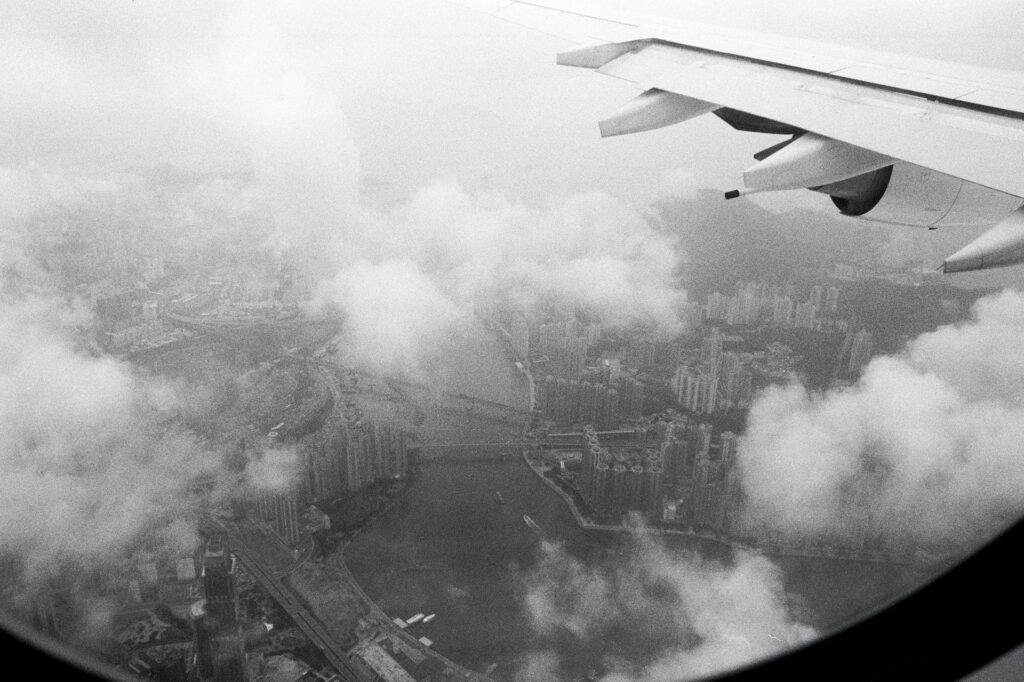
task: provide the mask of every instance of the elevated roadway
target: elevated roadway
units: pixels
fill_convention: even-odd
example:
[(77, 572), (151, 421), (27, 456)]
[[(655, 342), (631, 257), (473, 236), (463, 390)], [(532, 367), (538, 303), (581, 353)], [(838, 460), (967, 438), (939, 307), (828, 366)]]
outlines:
[(338, 674), (340, 679), (352, 682), (369, 682), (370, 679), (353, 666), (349, 659), (345, 648), (334, 640), (324, 625), (295, 594), (280, 575), (280, 567), (271, 568), (267, 567), (258, 550), (249, 546), (238, 532), (233, 532), (232, 525), (213, 522), (212, 524), (226, 537), (228, 547), (246, 569), (268, 592), (324, 656)]

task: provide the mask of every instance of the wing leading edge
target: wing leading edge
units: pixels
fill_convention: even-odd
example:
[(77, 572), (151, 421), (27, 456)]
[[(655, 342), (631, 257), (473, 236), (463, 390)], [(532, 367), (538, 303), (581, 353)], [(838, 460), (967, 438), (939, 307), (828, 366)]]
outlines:
[(744, 188), (726, 196), (803, 187), (829, 194), (843, 213), (886, 222), (932, 227), (1002, 223), (944, 263), (946, 272), (1002, 266), (1024, 260), (1024, 74), (836, 47), (812, 42), (627, 14), (592, 14), (567, 3), (505, 2), (486, 7), (464, 1), (504, 19), (562, 37), (583, 46), (559, 53), (558, 64), (586, 68), (633, 83), (643, 93), (599, 124), (603, 136), (651, 130), (712, 112), (737, 129), (791, 135), (791, 139), (760, 152), (757, 163), (744, 173)]

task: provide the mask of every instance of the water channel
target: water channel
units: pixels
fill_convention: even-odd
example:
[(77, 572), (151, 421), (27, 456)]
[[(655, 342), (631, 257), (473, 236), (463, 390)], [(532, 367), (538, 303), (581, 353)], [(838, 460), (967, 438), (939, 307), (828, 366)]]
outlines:
[[(556, 650), (569, 678), (582, 678), (606, 655), (643, 663), (674, 642), (659, 640), (658, 629), (635, 624), (610, 630), (600, 642), (588, 644), (568, 635), (546, 638), (533, 631), (523, 596), (523, 577), (535, 569), (542, 556), (542, 541), (556, 542), (585, 566), (616, 570), (636, 547), (625, 534), (582, 530), (563, 501), (519, 457), (485, 461), (451, 461), (423, 464), (410, 490), (391, 509), (358, 534), (345, 552), (345, 561), (366, 592), (391, 616), (407, 618), (417, 613), (437, 614), (433, 621), (412, 626), (412, 633), (432, 639), (437, 650), (463, 665), (481, 671), (490, 670), (496, 679), (510, 679), (530, 652)], [(780, 567), (792, 615), (820, 631), (829, 631), (896, 596), (923, 579), (919, 572), (894, 566), (841, 560), (781, 557), (772, 559)], [(494, 337), (480, 330), (459, 341), (458, 352), (442, 353), (442, 368), (449, 365), (445, 383), (467, 394), (523, 405), (525, 384)], [(672, 553), (696, 553), (704, 557), (729, 562), (732, 550), (711, 540), (672, 535), (662, 539)], [(456, 433), (464, 428), (478, 440), (489, 426), (459, 412), (461, 426), (446, 430), (445, 438), (467, 438)], [(532, 529), (523, 520), (526, 513), (540, 529)]]
[[(527, 652), (555, 647), (565, 662), (582, 675), (607, 653), (641, 661), (662, 644), (634, 632), (622, 632), (593, 651), (570, 638), (552, 643), (532, 633), (523, 599), (520, 576), (537, 566), (543, 538), (563, 543), (567, 551), (588, 565), (613, 565), (630, 546), (620, 534), (581, 530), (564, 504), (521, 460), (460, 464), (442, 463), (423, 466), (409, 494), (357, 538), (345, 553), (347, 563), (366, 591), (391, 615), (407, 618), (417, 612), (438, 614), (431, 623), (414, 626), (414, 633), (431, 638), (440, 652), (473, 669), (484, 670), (496, 663), (495, 677), (509, 677)], [(786, 587), (798, 604), (803, 618), (821, 629), (832, 629), (870, 607), (879, 605), (910, 585), (917, 577), (906, 570), (884, 565), (823, 559), (776, 559), (784, 570)], [(695, 550), (705, 557), (728, 559), (729, 551), (713, 541), (674, 537), (666, 540), (675, 551)], [(532, 530), (522, 519), (527, 513), (542, 530)], [(501, 492), (505, 504), (497, 503), (495, 492)]]

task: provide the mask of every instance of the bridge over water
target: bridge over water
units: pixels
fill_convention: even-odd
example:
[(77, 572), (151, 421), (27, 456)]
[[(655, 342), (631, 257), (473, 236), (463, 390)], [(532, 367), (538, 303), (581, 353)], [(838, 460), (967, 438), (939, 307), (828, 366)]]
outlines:
[(441, 443), (422, 444), (411, 446), (410, 450), (415, 452), (416, 461), (422, 464), (444, 462), (468, 463), (473, 462), (506, 460), (518, 457), (527, 442), (522, 440), (507, 440), (503, 441), (488, 441)]
[[(529, 440), (517, 439), (430, 443), (415, 444), (409, 448), (416, 452), (417, 461), (421, 463), (444, 462), (475, 462), (508, 459), (519, 456), (523, 449), (529, 447), (552, 448), (579, 448), (582, 444), (583, 432), (568, 432), (551, 434), (541, 439)], [(631, 429), (596, 432), (602, 444), (626, 446), (639, 442), (640, 433)]]

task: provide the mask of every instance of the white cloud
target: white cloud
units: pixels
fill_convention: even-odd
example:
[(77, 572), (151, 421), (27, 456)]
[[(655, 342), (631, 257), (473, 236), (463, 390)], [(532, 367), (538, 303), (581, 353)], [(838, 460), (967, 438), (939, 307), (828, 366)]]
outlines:
[(336, 306), (343, 314), (343, 326), (345, 330), (345, 357), (353, 361), (386, 372), (415, 371), (463, 318), (465, 314), (437, 289), (432, 281), (410, 259), (396, 259), (374, 264), (364, 259), (342, 268), (334, 277), (323, 284), (313, 306)]
[[(649, 535), (636, 534), (628, 559), (607, 565), (590, 565), (570, 555), (563, 547), (544, 541), (540, 563), (523, 577), (523, 596), (532, 628), (541, 637), (540, 643), (556, 643), (559, 633), (570, 633), (579, 646), (607, 642), (612, 633), (632, 632), (631, 636), (661, 646), (644, 665), (614, 657), (614, 646), (606, 647), (606, 660), (596, 661), (609, 670), (603, 682), (666, 682), (700, 676), (742, 664), (808, 640), (816, 634), (813, 629), (796, 621), (789, 612), (780, 570), (764, 557), (740, 551), (728, 564), (706, 559), (694, 554), (668, 550)], [(555, 651), (541, 647), (523, 660), (517, 679), (563, 679), (565, 674)]]
[(769, 389), (753, 407), (738, 456), (751, 522), (811, 534), (831, 531), (848, 536), (867, 526), (869, 537), (973, 545), (1022, 512), (1021, 493), (1024, 488), (1024, 464), (1018, 447), (1024, 437), (1024, 367), (1019, 344), (1024, 335), (1024, 295), (1008, 291), (979, 300), (969, 322), (944, 327), (915, 339), (899, 356), (874, 358), (855, 386), (815, 395), (797, 384)]

